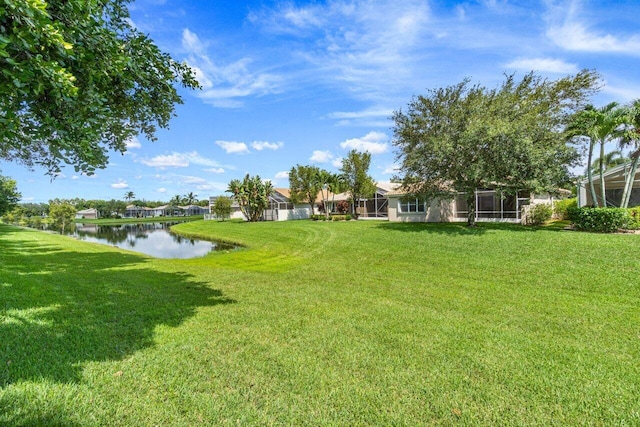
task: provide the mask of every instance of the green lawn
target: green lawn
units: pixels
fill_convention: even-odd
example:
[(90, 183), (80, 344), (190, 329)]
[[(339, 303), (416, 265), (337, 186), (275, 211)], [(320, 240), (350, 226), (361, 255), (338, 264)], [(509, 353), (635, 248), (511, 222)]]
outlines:
[(0, 425), (115, 425), (128, 426), (177, 425), (639, 425), (640, 417), (640, 236), (593, 234), (505, 225), (484, 225), (472, 230), (456, 224), (402, 224), (367, 221), (331, 223), (306, 221), (261, 223), (198, 221), (178, 225), (174, 229), (193, 236), (214, 238), (244, 244), (247, 249), (189, 260), (161, 260), (52, 234), (0, 225)]

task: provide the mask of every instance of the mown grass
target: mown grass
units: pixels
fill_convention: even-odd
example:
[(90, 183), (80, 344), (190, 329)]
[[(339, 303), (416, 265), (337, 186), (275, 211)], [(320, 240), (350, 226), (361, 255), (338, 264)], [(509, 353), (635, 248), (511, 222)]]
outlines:
[(640, 423), (640, 256), (640, 236), (588, 234), (541, 228), (484, 224), (473, 230), (457, 224), (404, 224), (377, 222), (326, 222), (250, 223), (199, 221), (174, 226), (180, 233), (235, 242), (247, 246), (246, 250), (188, 260), (160, 260), (46, 233), (0, 226), (0, 425), (603, 425), (636, 425)]

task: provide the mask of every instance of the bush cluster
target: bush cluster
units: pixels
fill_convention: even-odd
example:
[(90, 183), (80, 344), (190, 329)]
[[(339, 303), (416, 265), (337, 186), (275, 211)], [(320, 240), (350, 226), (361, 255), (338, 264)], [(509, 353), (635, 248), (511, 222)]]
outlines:
[(553, 208), (550, 204), (544, 203), (532, 205), (527, 213), (526, 222), (529, 225), (541, 225), (550, 220), (553, 214)]
[(577, 208), (577, 198), (571, 198), (559, 200), (554, 202), (554, 214), (555, 218), (562, 220), (566, 220), (570, 219), (568, 215), (568, 210), (572, 208)]
[(588, 207), (578, 208), (568, 208), (568, 215), (577, 230), (609, 233), (616, 232), (620, 230), (638, 228), (638, 216), (640, 212), (637, 208), (629, 209), (606, 207)]

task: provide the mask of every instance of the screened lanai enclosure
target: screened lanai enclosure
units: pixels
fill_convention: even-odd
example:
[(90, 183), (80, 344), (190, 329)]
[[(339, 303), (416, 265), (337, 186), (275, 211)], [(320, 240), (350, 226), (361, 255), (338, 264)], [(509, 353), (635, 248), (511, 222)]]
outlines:
[[(523, 211), (523, 207), (530, 204), (531, 199), (529, 194), (519, 193), (514, 194), (502, 192), (498, 190), (484, 189), (474, 191), (476, 206), (475, 219), (481, 221), (490, 221), (521, 222)], [(468, 207), (466, 193), (460, 193), (456, 196), (455, 203), (455, 217), (460, 220), (468, 218)]]

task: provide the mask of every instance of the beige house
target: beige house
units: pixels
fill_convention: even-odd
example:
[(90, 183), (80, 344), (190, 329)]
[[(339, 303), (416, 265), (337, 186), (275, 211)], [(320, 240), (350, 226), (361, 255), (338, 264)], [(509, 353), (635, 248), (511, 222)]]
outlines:
[[(468, 210), (465, 194), (459, 192), (452, 200), (442, 199), (425, 200), (418, 197), (408, 196), (407, 191), (400, 188), (387, 193), (388, 203), (388, 221), (403, 222), (467, 222)], [(480, 222), (509, 222), (518, 223), (523, 222), (529, 206), (540, 203), (552, 203), (558, 199), (550, 195), (543, 195), (539, 196), (521, 193), (516, 195), (508, 194), (502, 194), (499, 190), (491, 189), (481, 189), (474, 192), (476, 204), (475, 221)]]
[(97, 209), (93, 208), (91, 208), (82, 210), (76, 212), (76, 219), (97, 219), (99, 216)]

